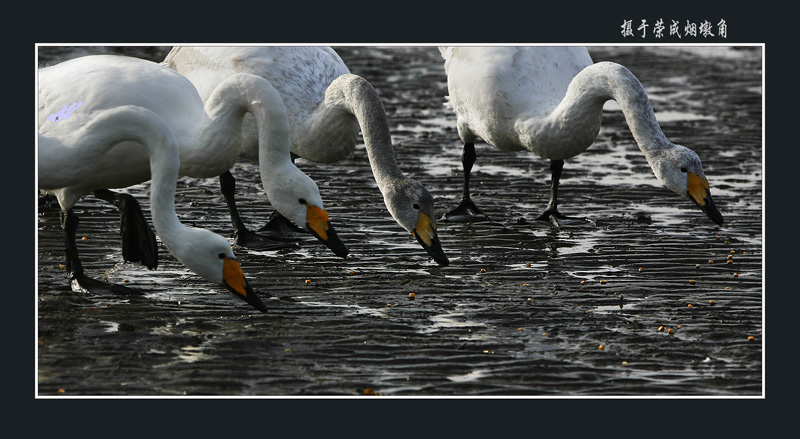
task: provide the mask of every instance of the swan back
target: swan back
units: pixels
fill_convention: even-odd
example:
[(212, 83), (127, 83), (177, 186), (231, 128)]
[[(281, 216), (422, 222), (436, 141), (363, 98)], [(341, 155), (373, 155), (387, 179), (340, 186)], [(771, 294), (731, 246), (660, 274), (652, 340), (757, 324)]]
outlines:
[(43, 134), (62, 125), (45, 123), (47, 117), (76, 102), (82, 102), (74, 117), (90, 117), (93, 112), (125, 105), (134, 105), (148, 109), (160, 115), (178, 141), (195, 130), (197, 125), (205, 117), (204, 105), (191, 82), (174, 71), (160, 66), (156, 63), (138, 58), (115, 55), (90, 55), (69, 60), (39, 70), (39, 123)]
[(283, 98), (290, 124), (307, 118), (324, 98), (328, 85), (339, 76), (350, 72), (337, 53), (328, 47), (280, 46), (269, 47), (254, 46), (250, 47), (174, 47), (162, 63), (185, 76), (196, 86), (202, 100), (207, 99), (214, 87), (226, 77), (234, 73), (250, 73), (264, 77), (276, 88)]
[(522, 150), (515, 127), (519, 120), (545, 118), (558, 106), (565, 96), (572, 80), (579, 72), (593, 62), (585, 47), (439, 47), (444, 60), (448, 84), (447, 104), (457, 114), (459, 135), (466, 142), (473, 142), (478, 137), (502, 150)]
[[(169, 128), (179, 145), (182, 164), (191, 164), (194, 158), (192, 152), (198, 149), (197, 135), (208, 122), (203, 103), (193, 86), (188, 80), (175, 72), (153, 62), (130, 57), (110, 55), (93, 55), (73, 59), (51, 66), (40, 69), (38, 91), (39, 102), (38, 115), (40, 133), (64, 136), (64, 131), (71, 129), (71, 125), (63, 122), (85, 123), (99, 112), (125, 105), (133, 105), (148, 109), (159, 115)], [(123, 188), (148, 180), (150, 176), (148, 158), (139, 144), (132, 142), (122, 142), (99, 158), (103, 162), (97, 169), (113, 169), (115, 173), (108, 175), (84, 175), (80, 196), (99, 188)], [(61, 113), (65, 108), (73, 108), (76, 103), (80, 103), (67, 120), (54, 121), (52, 115)], [(121, 167), (116, 165), (123, 161), (129, 166)]]
[[(185, 76), (195, 85), (202, 99), (206, 100), (217, 85), (228, 76), (237, 73), (248, 73), (260, 76), (268, 80), (280, 95), (284, 103), (290, 128), (291, 148), (295, 154), (314, 161), (329, 163), (340, 159), (354, 150), (358, 134), (358, 121), (350, 114), (339, 113), (337, 117), (330, 117), (322, 110), (329, 85), (339, 77), (351, 73), (337, 53), (329, 47), (279, 46), (271, 47), (188, 47), (177, 46), (166, 56), (163, 64)], [(258, 133), (254, 118), (247, 114), (243, 124), (243, 154), (245, 158), (255, 159), (258, 148)], [(324, 133), (318, 136), (309, 133)]]

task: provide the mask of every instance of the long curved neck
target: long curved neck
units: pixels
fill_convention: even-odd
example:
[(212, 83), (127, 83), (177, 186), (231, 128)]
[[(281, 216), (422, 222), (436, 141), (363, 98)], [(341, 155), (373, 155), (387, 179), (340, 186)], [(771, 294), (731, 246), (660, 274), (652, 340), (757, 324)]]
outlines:
[(260, 169), (268, 171), (271, 166), (283, 165), (290, 160), (289, 128), (285, 107), (280, 96), (271, 84), (265, 79), (252, 74), (241, 73), (230, 77), (219, 83), (206, 101), (204, 108), (207, 116), (201, 129), (197, 131), (190, 148), (182, 149), (181, 164), (181, 175), (205, 178), (220, 175), (234, 166), (242, 151), (242, 124), (247, 112), (254, 116), (258, 130), (258, 152)]
[(180, 231), (186, 228), (179, 220), (175, 212), (174, 199), (180, 166), (179, 151), (176, 140), (167, 126), (159, 116), (149, 110), (139, 107), (127, 106), (108, 110), (96, 117), (93, 121), (82, 128), (71, 141), (75, 143), (76, 148), (66, 148), (77, 152), (81, 157), (77, 160), (70, 160), (69, 163), (77, 163), (105, 153), (118, 144), (127, 141), (137, 142), (145, 148), (150, 160), (151, 183), (150, 194), (152, 220), (157, 233), (171, 252), (178, 246)]
[(181, 223), (176, 214), (174, 200), (175, 202), (176, 185), (180, 168), (179, 151), (177, 143), (169, 129), (156, 115), (151, 118), (136, 119), (133, 123), (127, 120), (125, 126), (116, 128), (129, 133), (131, 138), (141, 144), (147, 151), (150, 161), (151, 182), (150, 189), (150, 204), (152, 221), (157, 234), (170, 252), (180, 259), (182, 243), (181, 235), (189, 228)]
[(532, 132), (542, 136), (580, 136), (582, 142), (589, 141), (585, 148), (594, 141), (599, 131), (604, 102), (610, 99), (615, 100), (621, 108), (627, 123), (639, 147), (649, 159), (651, 155), (663, 150), (671, 144), (663, 133), (655, 117), (651, 104), (643, 87), (635, 75), (622, 65), (610, 62), (601, 62), (586, 67), (571, 81), (564, 99), (548, 117), (535, 123)]
[(351, 74), (341, 76), (331, 83), (326, 94), (325, 104), (330, 107), (340, 106), (356, 117), (361, 130), (373, 174), (379, 187), (383, 193), (393, 180), (405, 178), (397, 163), (391, 140), (389, 127), (382, 101), (373, 86), (362, 77)]
[(230, 165), (226, 170), (233, 166), (241, 151), (242, 139), (242, 124), (245, 114), (249, 113), (254, 116), (258, 132), (258, 159), (262, 182), (265, 186), (276, 173), (274, 171), (282, 167), (292, 165), (290, 153), (289, 125), (285, 106), (279, 94), (267, 80), (258, 76), (242, 73), (233, 76), (220, 83), (206, 101), (206, 110), (211, 120), (205, 132), (208, 141), (223, 144), (231, 143), (229, 154)]

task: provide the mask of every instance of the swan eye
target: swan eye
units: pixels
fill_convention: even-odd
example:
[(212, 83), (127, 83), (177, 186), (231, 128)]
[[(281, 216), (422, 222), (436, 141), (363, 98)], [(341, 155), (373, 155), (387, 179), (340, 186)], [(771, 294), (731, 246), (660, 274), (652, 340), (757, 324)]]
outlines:
[(416, 203), (414, 203), (413, 206), (414, 209), (419, 210), (420, 208), (420, 206)]
[(685, 173), (689, 172), (688, 171), (684, 166), (682, 169), (681, 167), (681, 171)]
[(218, 256), (219, 259), (223, 259), (225, 258), (225, 254), (223, 253), (219, 253)]
[(299, 201), (300, 204), (306, 204), (306, 200), (304, 198), (300, 198)]

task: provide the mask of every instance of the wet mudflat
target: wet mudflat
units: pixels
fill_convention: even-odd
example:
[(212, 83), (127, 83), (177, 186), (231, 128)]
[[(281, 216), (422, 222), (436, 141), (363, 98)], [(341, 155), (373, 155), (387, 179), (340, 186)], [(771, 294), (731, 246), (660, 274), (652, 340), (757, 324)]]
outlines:
[[(594, 61), (617, 61), (634, 71), (646, 88), (665, 134), (674, 142), (693, 148), (703, 161), (714, 198), (726, 222), (717, 227), (699, 209), (659, 184), (633, 140), (620, 111), (609, 104), (597, 142), (582, 155), (566, 162), (560, 194), (562, 213), (589, 219), (560, 230), (535, 219), (548, 202), (549, 163), (529, 153), (503, 153), (479, 142), (472, 177), (473, 198), (493, 220), (473, 224), (439, 222), (439, 235), (452, 264), (439, 268), (389, 215), (371, 173), (362, 143), (348, 160), (328, 165), (298, 160), (297, 165), (318, 183), (333, 223), (352, 253), (343, 261), (309, 236), (302, 236), (297, 249), (268, 251), (234, 248), (251, 283), (271, 309), (265, 315), (188, 271), (162, 247), (157, 271), (121, 262), (117, 209), (88, 195), (79, 205), (79, 248), (87, 274), (143, 289), (143, 297), (100, 297), (71, 292), (63, 270), (63, 244), (57, 208), (38, 209), (38, 395), (375, 396), (760, 396), (763, 391), (763, 340), (762, 56), (761, 48), (591, 47)], [(436, 47), (353, 47), (336, 48), (353, 73), (363, 76), (377, 88), (388, 115), (399, 166), (408, 175), (423, 182), (435, 198), (439, 215), (456, 205), (461, 196), (461, 147), (452, 113), (443, 106), (446, 84), (442, 61)], [(233, 230), (217, 180), (179, 179), (176, 207), (182, 221), (229, 237)], [(240, 163), (232, 170), (239, 187), (240, 210), (251, 229), (264, 225), (272, 210), (261, 189), (256, 164)], [(39, 51), (41, 64), (86, 53), (124, 53), (160, 61), (169, 48), (43, 48)], [(148, 209), (148, 183), (127, 189)]]

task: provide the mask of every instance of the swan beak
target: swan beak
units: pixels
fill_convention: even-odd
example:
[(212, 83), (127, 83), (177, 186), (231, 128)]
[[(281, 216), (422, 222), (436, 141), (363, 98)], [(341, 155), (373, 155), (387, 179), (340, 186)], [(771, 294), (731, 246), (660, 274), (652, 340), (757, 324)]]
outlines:
[(256, 294), (245, 278), (244, 274), (238, 261), (231, 258), (225, 258), (223, 266), (223, 285), (233, 294), (263, 312), (267, 312), (267, 307)]
[(420, 244), (433, 259), (440, 265), (446, 266), (450, 263), (441, 246), (436, 229), (436, 223), (431, 217), (420, 211), (418, 222), (415, 229), (412, 233)]
[(349, 252), (348, 248), (342, 243), (337, 234), (330, 223), (328, 213), (323, 209), (306, 203), (307, 213), (307, 217), (306, 230), (322, 242), (338, 256), (345, 258)]
[(723, 217), (716, 207), (710, 194), (709, 184), (707, 179), (701, 177), (696, 174), (690, 172), (688, 175), (688, 183), (687, 196), (702, 209), (711, 220), (718, 225), (723, 224)]

